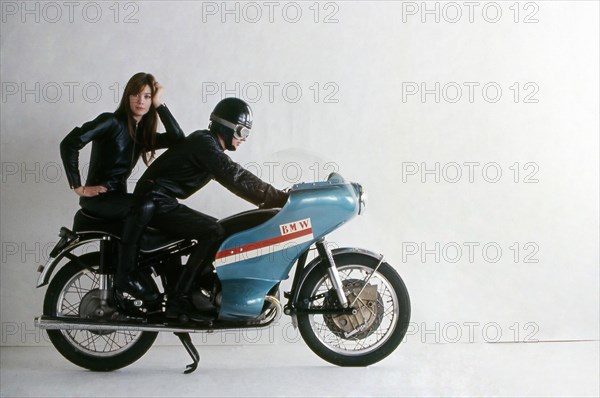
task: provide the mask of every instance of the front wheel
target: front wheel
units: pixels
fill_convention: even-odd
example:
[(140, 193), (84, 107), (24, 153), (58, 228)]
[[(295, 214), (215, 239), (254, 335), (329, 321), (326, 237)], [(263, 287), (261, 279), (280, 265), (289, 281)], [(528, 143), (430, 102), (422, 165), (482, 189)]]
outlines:
[[(141, 332), (126, 330), (111, 331), (66, 329), (67, 330), (48, 330), (48, 335), (53, 345), (66, 359), (79, 366), (96, 371), (109, 371), (125, 367), (140, 358), (150, 348), (157, 336), (156, 332)], [(91, 269), (85, 269), (73, 262), (66, 264), (56, 275), (52, 280), (46, 293), (44, 304), (44, 315), (55, 317), (88, 318), (100, 305), (99, 287), (100, 277), (96, 271), (99, 258), (99, 252), (85, 254), (79, 258), (84, 262), (91, 265)]]
[[(398, 273), (388, 264), (370, 256), (359, 253), (346, 253), (333, 256), (349, 303), (357, 310), (355, 314), (332, 315), (326, 314), (298, 314), (298, 327), (303, 338), (312, 351), (326, 361), (341, 366), (368, 366), (381, 360), (393, 352), (405, 336), (410, 318), (410, 301), (407, 289)], [(339, 303), (332, 283), (325, 267), (318, 265), (309, 274), (302, 285), (299, 295), (299, 302), (303, 307), (314, 308), (339, 308)]]

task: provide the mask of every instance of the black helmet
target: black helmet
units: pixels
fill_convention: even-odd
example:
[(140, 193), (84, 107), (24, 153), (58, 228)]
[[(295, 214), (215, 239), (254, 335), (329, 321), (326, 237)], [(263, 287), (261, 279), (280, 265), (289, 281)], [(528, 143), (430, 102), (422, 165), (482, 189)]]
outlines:
[(232, 144), (232, 137), (240, 140), (244, 140), (249, 136), (253, 118), (250, 106), (244, 101), (238, 98), (227, 98), (220, 101), (215, 107), (210, 117), (211, 123), (210, 129), (215, 132), (221, 134), (228, 150), (236, 151), (236, 149)]

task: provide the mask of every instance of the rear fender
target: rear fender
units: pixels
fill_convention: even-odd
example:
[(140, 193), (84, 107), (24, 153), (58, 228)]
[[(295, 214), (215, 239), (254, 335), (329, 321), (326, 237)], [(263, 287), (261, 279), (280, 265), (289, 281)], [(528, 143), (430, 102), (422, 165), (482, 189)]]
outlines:
[(78, 262), (83, 269), (91, 266), (78, 259), (80, 257), (71, 253), (77, 247), (97, 241), (99, 242), (108, 237), (118, 239), (118, 237), (102, 232), (83, 232), (74, 234), (75, 238), (66, 242), (66, 246), (61, 248), (60, 246), (65, 244), (65, 242), (58, 242), (54, 249), (53, 249), (47, 262), (39, 267), (38, 271), (40, 274), (37, 284), (37, 288), (47, 285), (54, 270), (61, 261), (65, 257), (73, 261)]

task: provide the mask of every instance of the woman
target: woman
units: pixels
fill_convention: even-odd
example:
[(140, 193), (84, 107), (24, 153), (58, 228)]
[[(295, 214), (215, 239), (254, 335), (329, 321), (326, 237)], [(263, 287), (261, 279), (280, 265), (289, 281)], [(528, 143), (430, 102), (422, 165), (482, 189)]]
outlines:
[[(127, 191), (127, 180), (141, 155), (146, 166), (153, 159), (156, 149), (167, 148), (184, 137), (183, 132), (165, 105), (161, 103), (162, 87), (151, 74), (137, 73), (127, 83), (118, 109), (113, 113), (103, 113), (94, 120), (72, 130), (63, 140), (60, 145), (61, 155), (71, 189), (81, 197), (80, 206), (91, 214), (102, 218), (115, 219), (123, 219), (128, 213), (134, 198)], [(86, 184), (82, 186), (79, 171), (79, 150), (92, 141), (92, 150)], [(167, 133), (157, 135), (157, 113), (166, 129)]]
[[(184, 133), (166, 106), (161, 101), (162, 87), (150, 73), (136, 73), (127, 83), (118, 108), (114, 113), (103, 113), (94, 120), (72, 130), (62, 141), (60, 145), (61, 156), (70, 186), (80, 198), (80, 206), (93, 216), (116, 220), (123, 219), (141, 205), (134, 202), (133, 195), (127, 193), (127, 180), (141, 155), (146, 166), (154, 157), (156, 149), (167, 148), (184, 138)], [(119, 265), (115, 285), (135, 296), (142, 296), (148, 283), (127, 264), (127, 269)], [(79, 151), (91, 141), (92, 148), (86, 184), (82, 186), (79, 170)], [(161, 134), (157, 133), (157, 114), (168, 132)]]

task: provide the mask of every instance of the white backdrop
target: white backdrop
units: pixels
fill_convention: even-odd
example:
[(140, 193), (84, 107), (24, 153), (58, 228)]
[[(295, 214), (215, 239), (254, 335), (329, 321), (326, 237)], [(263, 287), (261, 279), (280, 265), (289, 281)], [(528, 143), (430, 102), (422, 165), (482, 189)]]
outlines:
[[(369, 195), (368, 211), (329, 238), (339, 246), (358, 246), (384, 253), (404, 278), (411, 295), (413, 314), (407, 342), (527, 341), (599, 338), (598, 178), (599, 39), (598, 2), (366, 2), (191, 2), (187, 1), (75, 2), (3, 1), (2, 5), (1, 50), (1, 160), (2, 164), (0, 293), (1, 345), (49, 344), (33, 326), (33, 317), (41, 314), (44, 289), (35, 289), (37, 266), (45, 261), (62, 225), (70, 226), (78, 198), (69, 190), (59, 156), (58, 143), (70, 130), (103, 112), (115, 110), (126, 80), (139, 70), (153, 73), (166, 88), (164, 98), (186, 133), (205, 127), (212, 107), (225, 96), (241, 96), (253, 105), (255, 121), (252, 137), (231, 157), (277, 187), (323, 178), (334, 169), (365, 186)], [(185, 203), (220, 218), (252, 207), (213, 183)], [(140, 162), (129, 188), (145, 168)], [(80, 159), (85, 168), (89, 154), (87, 147)]]

